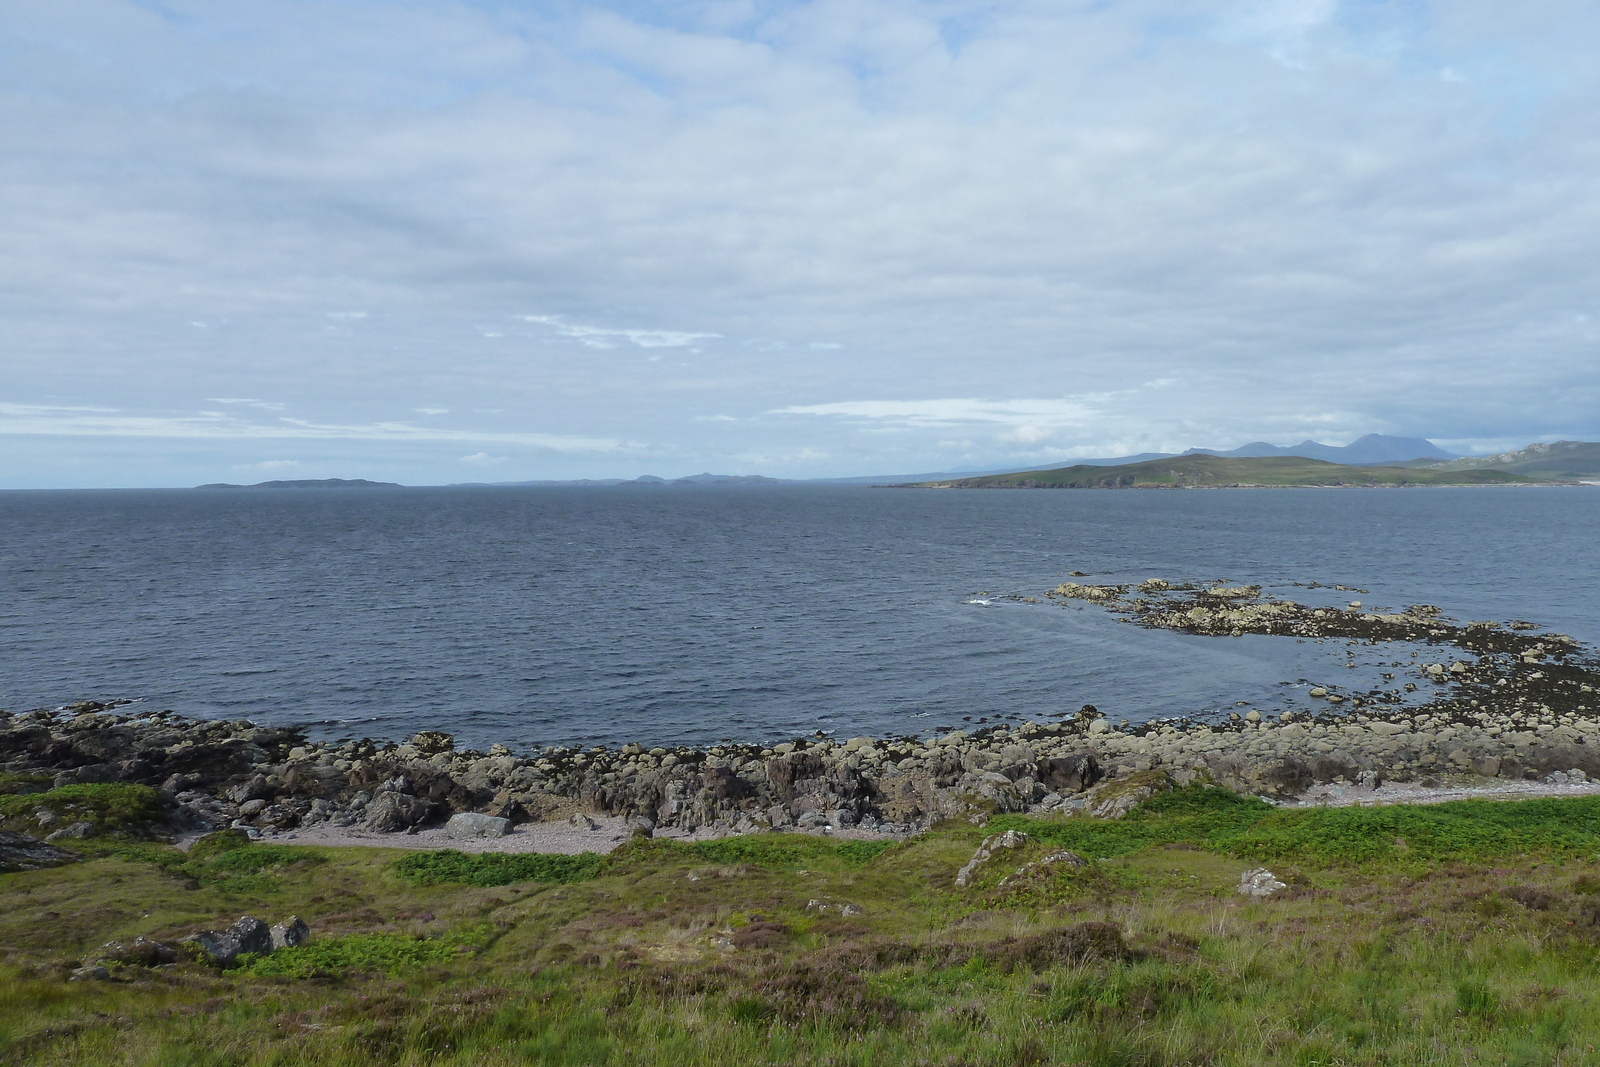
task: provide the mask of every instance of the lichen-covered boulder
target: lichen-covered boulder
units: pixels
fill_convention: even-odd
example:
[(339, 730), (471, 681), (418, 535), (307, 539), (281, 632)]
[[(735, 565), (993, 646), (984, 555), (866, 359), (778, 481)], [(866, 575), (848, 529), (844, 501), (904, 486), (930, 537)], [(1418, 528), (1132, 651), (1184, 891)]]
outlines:
[(269, 933), (272, 951), (299, 946), (309, 942), (310, 932), (307, 925), (298, 915), (291, 915), (287, 920), (273, 925)]
[(243, 953), (266, 954), (274, 950), (270, 929), (264, 921), (250, 916), (242, 916), (223, 931), (204, 931), (182, 939), (180, 944), (188, 946), (206, 961), (222, 967), (231, 966)]
[(512, 825), (509, 819), (473, 812), (454, 814), (445, 825), (445, 833), (453, 839), (465, 839), (503, 837), (510, 833)]

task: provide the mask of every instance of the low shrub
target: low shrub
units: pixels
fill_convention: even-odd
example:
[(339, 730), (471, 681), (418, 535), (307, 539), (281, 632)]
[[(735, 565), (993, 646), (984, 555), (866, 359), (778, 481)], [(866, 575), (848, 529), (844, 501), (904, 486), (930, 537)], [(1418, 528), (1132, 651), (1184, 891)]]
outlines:
[(0, 772), (0, 794), (35, 794), (49, 790), (53, 779), (51, 775), (37, 772)]
[(13, 819), (36, 825), (35, 810), (43, 808), (61, 820), (92, 823), (96, 834), (116, 833), (129, 834), (143, 833), (165, 820), (165, 803), (159, 791), (147, 786), (125, 783), (69, 784), (42, 792), (0, 795), (0, 814), (9, 824)]
[(435, 938), (425, 938), (389, 933), (356, 934), (315, 940), (306, 944), (278, 950), (270, 955), (241, 955), (238, 970), (248, 975), (305, 978), (349, 970), (380, 973), (390, 977), (417, 967), (451, 960), (481, 943), (483, 939), (481, 930), (469, 933)]
[(730, 864), (745, 864), (775, 871), (786, 871), (833, 860), (848, 868), (861, 868), (894, 846), (893, 841), (849, 841), (838, 843), (807, 834), (781, 833), (764, 833), (715, 839), (686, 846), (686, 852), (708, 862)]
[(487, 887), (526, 881), (563, 884), (591, 880), (607, 867), (607, 858), (592, 852), (573, 855), (532, 853), (484, 853), (472, 855), (449, 849), (413, 854), (396, 861), (394, 868), (401, 878), (412, 885), (457, 884)]
[(229, 851), (248, 847), (251, 843), (250, 839), (243, 831), (236, 829), (226, 829), (203, 835), (192, 844), (187, 854), (191, 861), (205, 860)]

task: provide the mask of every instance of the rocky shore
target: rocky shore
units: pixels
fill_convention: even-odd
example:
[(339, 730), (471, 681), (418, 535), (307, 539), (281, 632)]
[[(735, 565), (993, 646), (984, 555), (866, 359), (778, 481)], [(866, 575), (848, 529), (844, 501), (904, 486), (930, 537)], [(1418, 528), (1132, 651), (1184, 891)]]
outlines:
[[(405, 743), (313, 742), (294, 729), (202, 720), (94, 703), (0, 716), (0, 794), (50, 796), (51, 804), (6, 806), (0, 831), (58, 840), (101, 831), (92, 820), (74, 818), (69, 785), (130, 782), (159, 790), (166, 832), (182, 835), (233, 826), (251, 833), (351, 829), (382, 835), (461, 825), (473, 839), (520, 824), (622, 819), (630, 831), (717, 834), (767, 829), (907, 835), (949, 818), (975, 819), (997, 812), (1079, 813), (1115, 818), (1155, 791), (1202, 780), (1287, 803), (1398, 783), (1441, 788), (1533, 779), (1574, 786), (1600, 777), (1600, 672), (1576, 642), (1520, 622), (1454, 624), (1426, 604), (1389, 614), (1265, 599), (1257, 587), (1185, 586), (1154, 579), (1137, 586), (1063, 584), (1046, 596), (1061, 603), (1084, 602), (1122, 614), (1140, 625), (1218, 636), (1257, 633), (1369, 643), (1401, 642), (1413, 649), (1386, 688), (1351, 692), (1330, 684), (1310, 690), (1328, 709), (1264, 717), (1254, 711), (1212, 722), (1175, 718), (1117, 727), (1088, 706), (1069, 719), (918, 738), (798, 739), (768, 746), (550, 748), (519, 756), (498, 745), (484, 752), (458, 750), (446, 733), (422, 732)], [(490, 820), (449, 821), (460, 813), (480, 813)]]

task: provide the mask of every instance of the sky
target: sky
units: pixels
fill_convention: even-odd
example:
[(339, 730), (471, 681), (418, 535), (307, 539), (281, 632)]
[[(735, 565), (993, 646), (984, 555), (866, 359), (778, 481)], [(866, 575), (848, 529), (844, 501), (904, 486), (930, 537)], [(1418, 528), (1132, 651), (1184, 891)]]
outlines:
[(155, 486), (360, 476), (411, 484), (727, 473), (820, 477), (1065, 465), (1075, 458), (1313, 439), (1340, 445), (1369, 432), (1425, 437), (1463, 454), (1600, 435), (1600, 8), (1580, 0), (1232, 0), (497, 2), (462, 0), (0, 0), (0, 488)]

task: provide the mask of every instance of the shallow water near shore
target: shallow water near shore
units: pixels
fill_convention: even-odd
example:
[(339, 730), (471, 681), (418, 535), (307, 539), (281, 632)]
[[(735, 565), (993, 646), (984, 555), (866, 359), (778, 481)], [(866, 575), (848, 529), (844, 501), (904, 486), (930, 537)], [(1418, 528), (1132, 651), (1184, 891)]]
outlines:
[[(314, 724), (315, 735), (399, 738), (422, 728), (453, 731), (464, 744), (703, 743), (811, 734), (915, 734), (1013, 717), (1043, 721), (1091, 702), (1117, 720), (1214, 713), (1244, 701), (1265, 711), (1304, 704), (1306, 684), (1355, 685), (1408, 653), (1403, 648), (1259, 637), (1211, 638), (1140, 629), (1092, 607), (1022, 603), (1082, 570), (1097, 582), (1179, 579), (1261, 583), (1272, 593), (1309, 603), (1436, 604), (1458, 619), (1529, 619), (1593, 645), (1600, 641), (1600, 490), (1523, 489), (922, 492), (800, 486), (752, 489), (428, 489), (352, 491), (115, 491), (0, 494), (0, 707), (23, 708), (128, 696), (189, 715)], [(1293, 581), (1341, 584), (1364, 592), (1294, 587)]]

